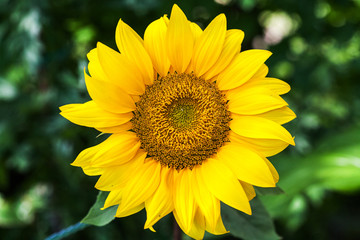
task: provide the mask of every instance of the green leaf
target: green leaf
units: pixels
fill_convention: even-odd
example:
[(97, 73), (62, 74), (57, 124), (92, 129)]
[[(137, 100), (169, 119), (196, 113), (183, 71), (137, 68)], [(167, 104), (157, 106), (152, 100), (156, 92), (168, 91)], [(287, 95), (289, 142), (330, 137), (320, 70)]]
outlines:
[(320, 206), (327, 190), (350, 193), (360, 190), (360, 126), (355, 126), (343, 132), (340, 132), (336, 135), (328, 137), (322, 140), (312, 152), (304, 156), (292, 157), (284, 154), (280, 156), (274, 161), (274, 165), (278, 171), (280, 176), (280, 180), (279, 184), (286, 194), (273, 196), (268, 196), (259, 195), (265, 206), (273, 218), (283, 219), (288, 229), (295, 230), (303, 224), (306, 220), (306, 213), (309, 209), (308, 205)]
[(268, 240), (281, 239), (276, 233), (274, 225), (270, 216), (262, 204), (260, 200), (256, 197), (250, 202), (252, 210), (252, 215), (247, 215), (244, 213), (230, 207), (222, 203), (222, 215), (224, 224), (229, 231), (231, 235), (247, 240)]
[(261, 196), (266, 195), (276, 195), (283, 194), (284, 192), (281, 188), (277, 186), (272, 188), (263, 188), (254, 186), (255, 190), (257, 194), (257, 195)]
[(97, 199), (93, 206), (90, 209), (88, 213), (81, 221), (81, 223), (94, 225), (97, 226), (103, 226), (111, 222), (115, 217), (118, 205), (107, 208), (103, 210), (99, 209), (103, 207), (108, 194), (109, 193), (100, 191), (97, 197)]

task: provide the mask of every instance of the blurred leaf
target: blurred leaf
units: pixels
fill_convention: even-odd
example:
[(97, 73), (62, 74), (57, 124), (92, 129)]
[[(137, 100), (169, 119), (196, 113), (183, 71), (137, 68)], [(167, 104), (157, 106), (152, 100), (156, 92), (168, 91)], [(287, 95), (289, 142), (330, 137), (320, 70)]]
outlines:
[(260, 200), (256, 197), (250, 202), (252, 210), (252, 215), (247, 215), (226, 205), (227, 204), (222, 204), (222, 215), (224, 224), (230, 232), (231, 235), (247, 240), (267, 240), (280, 239), (280, 237), (276, 234), (274, 225), (270, 216), (262, 204)]
[(312, 153), (302, 157), (294, 157), (290, 159), (287, 157), (280, 158), (274, 161), (281, 177), (280, 185), (285, 191), (285, 195), (269, 196), (261, 196), (261, 198), (273, 217), (288, 219), (292, 221), (285, 220), (288, 228), (295, 229), (301, 225), (306, 219), (304, 213), (308, 208), (309, 200), (313, 204), (318, 206), (322, 200), (325, 190), (329, 190), (345, 192), (355, 191), (360, 189), (360, 125), (345, 131), (324, 139)]
[(5, 79), (0, 78), (0, 100), (10, 100), (14, 99), (17, 95), (18, 94), (17, 91), (16, 87), (10, 82), (8, 81), (3, 80)]
[(115, 217), (116, 211), (118, 206), (114, 206), (107, 208), (103, 210), (99, 209), (103, 207), (108, 194), (109, 193), (100, 191), (97, 197), (97, 199), (95, 203), (91, 208), (88, 213), (81, 221), (81, 223), (94, 225), (97, 226), (103, 226), (111, 222)]
[[(290, 161), (287, 159), (279, 159), (278, 164), (281, 168), (279, 170), (283, 172), (281, 185), (285, 191), (298, 192), (311, 185), (321, 185), (326, 188), (341, 191), (352, 191), (360, 189), (360, 126), (357, 126), (345, 131), (324, 139), (314, 151), (306, 156), (294, 158)], [(294, 162), (297, 162), (297, 166), (294, 168)]]
[(23, 225), (28, 224), (34, 220), (36, 210), (46, 207), (48, 197), (50, 192), (49, 186), (42, 184), (37, 184), (32, 186), (25, 192), (18, 196), (15, 200), (3, 198), (3, 197), (0, 193), (0, 227), (8, 227), (19, 226)]
[(257, 194), (257, 195), (261, 196), (266, 195), (275, 195), (282, 194), (285, 192), (282, 189), (277, 186), (273, 188), (263, 188), (254, 186), (255, 190)]
[(239, 4), (244, 11), (248, 11), (252, 10), (255, 6), (257, 1), (255, 0), (239, 0), (239, 2), (238, 0)]

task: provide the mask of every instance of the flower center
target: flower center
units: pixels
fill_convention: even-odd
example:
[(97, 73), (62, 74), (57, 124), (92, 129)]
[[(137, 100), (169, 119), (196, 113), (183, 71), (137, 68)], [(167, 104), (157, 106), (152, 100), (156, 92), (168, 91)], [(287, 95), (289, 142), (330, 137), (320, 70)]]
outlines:
[(192, 126), (194, 121), (196, 118), (196, 105), (194, 101), (191, 99), (183, 98), (173, 102), (168, 108), (168, 117), (169, 119), (176, 128), (181, 129), (181, 128), (188, 129)]
[(181, 74), (173, 73), (155, 80), (153, 85), (147, 86), (144, 93), (140, 96), (140, 100), (136, 104), (136, 110), (132, 119), (133, 129), (139, 138), (141, 143), (141, 147), (147, 152), (149, 156), (170, 168), (174, 168), (178, 170), (186, 168), (192, 169), (194, 166), (199, 165), (208, 158), (213, 156), (224, 143), (228, 141), (228, 136), (230, 116), (227, 106), (227, 102), (224, 95), (214, 84), (197, 77), (193, 74)]

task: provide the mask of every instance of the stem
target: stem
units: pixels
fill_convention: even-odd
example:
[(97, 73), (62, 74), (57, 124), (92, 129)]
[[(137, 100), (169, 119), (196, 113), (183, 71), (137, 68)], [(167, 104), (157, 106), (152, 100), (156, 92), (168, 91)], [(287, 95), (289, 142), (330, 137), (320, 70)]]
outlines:
[(174, 218), (173, 225), (173, 240), (182, 240), (182, 231), (178, 225), (175, 219)]
[(84, 224), (79, 222), (64, 229), (63, 229), (56, 233), (54, 233), (46, 238), (45, 240), (59, 240), (63, 238), (73, 234), (89, 226), (90, 225)]

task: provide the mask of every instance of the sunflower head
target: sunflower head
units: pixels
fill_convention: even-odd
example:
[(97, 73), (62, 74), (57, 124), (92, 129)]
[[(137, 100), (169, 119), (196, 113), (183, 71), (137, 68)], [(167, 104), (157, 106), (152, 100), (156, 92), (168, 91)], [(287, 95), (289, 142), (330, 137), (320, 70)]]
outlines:
[(153, 225), (163, 217), (172, 212), (181, 229), (190, 236), (197, 239), (203, 237), (205, 230), (214, 234), (222, 234), (227, 232), (221, 218), (220, 202), (251, 215), (249, 201), (256, 195), (253, 186), (274, 187), (279, 178), (278, 174), (267, 158), (280, 152), (290, 144), (294, 145), (293, 137), (281, 125), (294, 119), (295, 115), (280, 96), (290, 90), (289, 85), (281, 80), (266, 77), (268, 69), (265, 63), (272, 53), (265, 50), (254, 50), (240, 51), (244, 33), (236, 29), (227, 30), (225, 14), (219, 14), (203, 31), (197, 24), (190, 22), (175, 3), (169, 19), (166, 15), (153, 22), (147, 27), (143, 39), (131, 28), (120, 19), (116, 29), (116, 42), (119, 52), (99, 43), (88, 55), (89, 60), (88, 69), (90, 75), (85, 72), (86, 86), (92, 100), (82, 104), (69, 104), (61, 107), (61, 115), (77, 124), (93, 128), (110, 135), (104, 142), (82, 151), (72, 165), (81, 167), (87, 175), (101, 175), (95, 188), (110, 192), (103, 208), (118, 205), (116, 216), (123, 217), (133, 214), (145, 208), (147, 213), (145, 228), (153, 229)]
[(175, 72), (164, 77), (160, 77), (154, 81), (153, 85), (147, 87), (144, 93), (136, 104), (137, 109), (132, 120), (133, 130), (139, 138), (141, 143), (141, 148), (145, 150), (153, 159), (159, 161), (162, 165), (179, 170), (186, 168), (192, 169), (197, 165), (201, 165), (202, 162), (216, 154), (217, 150), (228, 140), (228, 136), (230, 117), (225, 97), (213, 82), (209, 82), (197, 77), (192, 73), (184, 73), (178, 74)]

